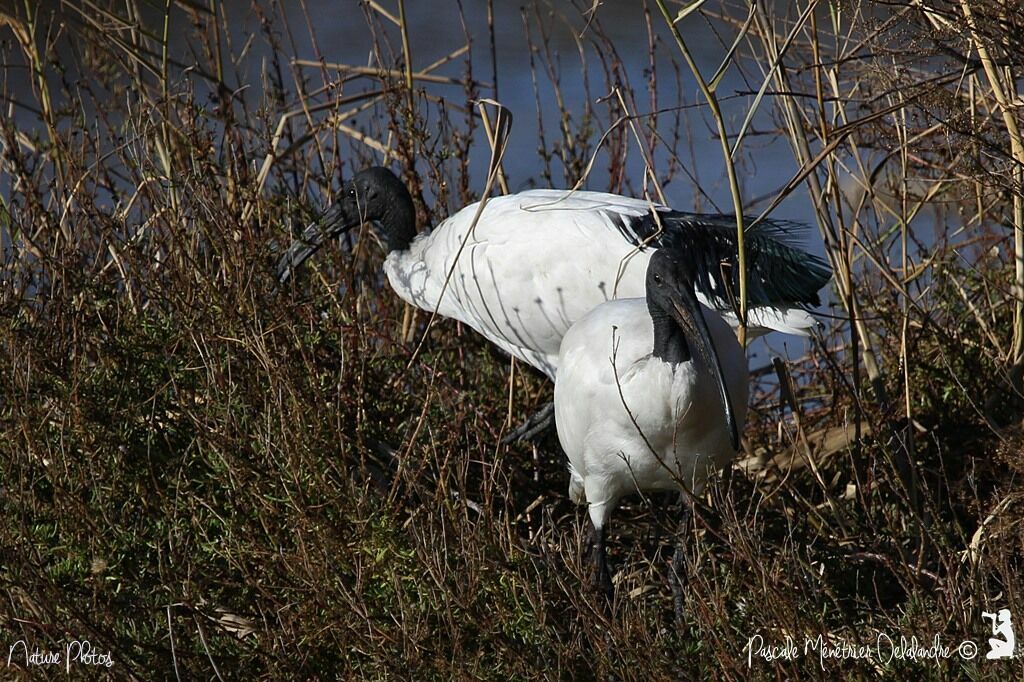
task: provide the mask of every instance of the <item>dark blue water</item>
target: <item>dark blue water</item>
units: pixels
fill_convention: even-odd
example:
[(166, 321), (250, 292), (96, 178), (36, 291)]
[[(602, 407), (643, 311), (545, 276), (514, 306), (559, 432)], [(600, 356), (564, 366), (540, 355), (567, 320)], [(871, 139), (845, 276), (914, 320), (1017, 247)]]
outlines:
[[(664, 188), (668, 203), (680, 209), (732, 212), (732, 200), (726, 181), (721, 149), (703, 99), (654, 5), (646, 15), (642, 3), (626, 0), (607, 0), (599, 5), (593, 20), (569, 3), (493, 3), (494, 63), (492, 59), (487, 3), (481, 0), (427, 2), (407, 0), (406, 8), (413, 67), (417, 71), (464, 45), (470, 36), (473, 77), (496, 86), (482, 89), (480, 95), (496, 99), (513, 112), (514, 124), (504, 166), (511, 191), (537, 186), (567, 186), (566, 172), (557, 162), (552, 164), (550, 182), (537, 151), (539, 138), (538, 105), (548, 143), (559, 137), (559, 99), (577, 122), (588, 103), (598, 112), (605, 108), (595, 100), (609, 94), (603, 73), (607, 62), (620, 61), (640, 114), (684, 104), (679, 127), (675, 111), (660, 115), (658, 130), (667, 141), (681, 135), (671, 151), (660, 145), (654, 156), (654, 167), (663, 174), (674, 152), (684, 167)], [(355, 2), (312, 0), (305, 5), (314, 26), (310, 32), (306, 16), (294, 6), (288, 13), (297, 56), (315, 59), (312, 34), (326, 62), (400, 69), (401, 41), (398, 28), (379, 18), (371, 31), (364, 9)], [(775, 133), (770, 100), (763, 101), (751, 128), (763, 134), (748, 136), (739, 165), (741, 188), (749, 212), (758, 213), (797, 170), (787, 142)], [(679, 25), (706, 79), (716, 72), (737, 30), (734, 25), (693, 14)], [(731, 134), (738, 131), (760, 83), (758, 65), (743, 57), (743, 68), (730, 68), (718, 89)], [(807, 246), (812, 253), (824, 254), (807, 194), (801, 189), (782, 202), (772, 216), (808, 223)], [(795, 358), (807, 349), (803, 340), (774, 333), (751, 347), (751, 366), (764, 365), (772, 353)], [(490, 151), (479, 128), (471, 165), (475, 193), (483, 190)], [(627, 193), (642, 193), (644, 160), (630, 135)], [(228, 3), (239, 37), (256, 28), (246, 2)], [(584, 187), (597, 190), (609, 190), (608, 160), (600, 154)], [(462, 94), (458, 86), (417, 82), (418, 89), (459, 102)], [(649, 24), (657, 37), (654, 61), (658, 82), (655, 102), (646, 88), (651, 65)], [(459, 58), (433, 73), (459, 78), (465, 73), (465, 58)], [(537, 73), (530, 69), (530, 48), (545, 39), (550, 51), (533, 55)], [(594, 143), (613, 121), (603, 115), (590, 137)], [(385, 35), (395, 54), (374, 52)], [(542, 61), (550, 58), (558, 93)], [(306, 68), (312, 81), (321, 83), (319, 69)], [(722, 10), (716, 2), (704, 5), (712, 14)], [(397, 4), (387, 3), (383, 6), (397, 16)], [(777, 11), (785, 11), (786, 3), (776, 3)], [(678, 77), (673, 62), (682, 66)]]

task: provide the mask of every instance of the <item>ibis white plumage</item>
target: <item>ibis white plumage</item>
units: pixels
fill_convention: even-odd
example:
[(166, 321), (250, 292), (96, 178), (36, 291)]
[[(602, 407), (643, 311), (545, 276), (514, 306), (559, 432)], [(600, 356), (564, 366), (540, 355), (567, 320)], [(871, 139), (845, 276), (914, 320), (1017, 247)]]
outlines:
[[(375, 223), (388, 251), (384, 269), (394, 291), (410, 305), (464, 322), (516, 358), (555, 378), (559, 347), (570, 326), (597, 305), (617, 298), (643, 298), (646, 264), (657, 249), (668, 249), (694, 262), (694, 284), (700, 300), (731, 319), (736, 255), (735, 219), (730, 216), (684, 213), (640, 199), (587, 191), (535, 190), (490, 199), (474, 225), (478, 204), (469, 205), (428, 232), (417, 234), (412, 198), (403, 183), (386, 168), (370, 168), (356, 174), (345, 187), (341, 199), (295, 241), (279, 261), (278, 274), (282, 283), (329, 238), (366, 222)], [(756, 328), (802, 334), (815, 323), (805, 308), (819, 303), (817, 292), (831, 277), (825, 262), (795, 247), (798, 227), (787, 222), (763, 221), (746, 233), (748, 257), (749, 325)]]
[[(617, 300), (599, 305), (576, 322), (562, 340), (554, 391), (555, 421), (559, 439), (570, 463), (570, 498), (588, 506), (593, 528), (591, 548), (595, 580), (610, 595), (611, 582), (605, 559), (604, 540), (610, 516), (624, 495), (674, 489), (699, 494), (712, 473), (722, 468), (734, 457), (746, 412), (748, 381), (746, 357), (731, 329), (719, 315), (698, 303), (693, 287), (695, 271), (692, 261), (667, 250), (658, 250), (648, 263), (645, 298)], [(678, 545), (673, 564), (677, 576), (682, 568), (682, 551)], [(678, 612), (682, 602), (677, 580), (673, 583)]]

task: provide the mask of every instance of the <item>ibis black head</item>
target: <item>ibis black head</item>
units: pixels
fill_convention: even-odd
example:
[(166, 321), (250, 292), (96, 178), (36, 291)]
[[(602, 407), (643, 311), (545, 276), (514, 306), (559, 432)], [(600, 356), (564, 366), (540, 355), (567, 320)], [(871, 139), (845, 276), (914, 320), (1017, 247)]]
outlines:
[(685, 296), (687, 292), (696, 300), (694, 293), (694, 284), (696, 277), (696, 265), (692, 259), (684, 257), (674, 250), (662, 248), (655, 251), (650, 259), (646, 275), (646, 288), (649, 305), (655, 305), (666, 312), (672, 310), (672, 304)]
[(367, 222), (377, 225), (389, 252), (407, 248), (415, 235), (415, 211), (411, 196), (402, 182), (388, 169), (381, 167), (371, 167), (356, 174), (343, 188), (340, 199), (318, 220), (307, 227), (302, 236), (295, 239), (278, 263), (277, 271), (279, 283), (287, 281), (298, 267), (318, 250), (329, 239)]
[(733, 449), (739, 448), (739, 433), (718, 355), (694, 289), (696, 266), (694, 260), (673, 250), (663, 248), (656, 251), (649, 262), (646, 277), (647, 304), (654, 324), (654, 356), (674, 365), (692, 360), (694, 353), (699, 357), (717, 386)]

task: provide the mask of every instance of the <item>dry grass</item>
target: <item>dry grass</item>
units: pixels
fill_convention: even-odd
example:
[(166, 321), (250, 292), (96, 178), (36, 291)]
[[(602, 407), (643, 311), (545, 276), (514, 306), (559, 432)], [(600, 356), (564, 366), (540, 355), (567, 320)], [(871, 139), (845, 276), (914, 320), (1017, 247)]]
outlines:
[[(1024, 463), (1021, 380), (1024, 349), (1024, 216), (1018, 82), (1024, 66), (1019, 12), (1002, 3), (844, 3), (782, 17), (743, 7), (704, 7), (680, 24), (682, 36), (712, 20), (750, 86), (751, 104), (771, 112), (802, 171), (778, 191), (808, 190), (835, 274), (836, 313), (802, 359), (757, 370), (741, 462), (715, 488), (691, 550), (687, 622), (675, 630), (665, 577), (672, 518), (661, 499), (624, 508), (611, 549), (619, 587), (611, 618), (581, 588), (579, 553), (584, 515), (565, 498), (564, 460), (553, 437), (535, 447), (499, 445), (502, 429), (550, 396), (550, 386), (501, 357), (469, 329), (439, 321), (411, 363), (426, 317), (410, 314), (381, 280), (381, 250), (365, 232), (345, 249), (329, 249), (292, 290), (273, 291), (273, 258), (345, 174), (385, 154), (411, 184), (424, 224), (475, 198), (470, 150), (484, 139), (476, 101), (502, 74), (474, 72), (469, 55), (494, 49), (486, 35), (453, 47), (445, 63), (421, 68), (397, 6), (361, 5), (380, 69), (330, 64), (294, 47), (294, 36), (317, 25), (257, 3), (264, 31), (245, 45), (224, 29), (232, 19), (222, 3), (178, 2), (167, 12), (127, 0), (43, 6), (16, 2), (0, 15), (4, 116), (0, 118), (0, 544), (0, 644), (22, 639), (46, 651), (80, 638), (113, 655), (116, 678), (715, 678), (776, 677), (1005, 678), (1022, 674), (1019, 661), (826, 660), (824, 673), (815, 655), (746, 666), (749, 637), (875, 644), (878, 633), (951, 643), (988, 638), (981, 611), (1005, 607), (1023, 619)], [(597, 156), (613, 191), (651, 192), (696, 166), (682, 151), (691, 135), (722, 126), (742, 157), (748, 129), (683, 104), (678, 94), (691, 76), (656, 7), (636, 9), (650, 28), (651, 69), (647, 82), (632, 83), (590, 4), (552, 13), (532, 4), (522, 14), (539, 100), (555, 97), (558, 125), (543, 117), (537, 183), (574, 184)], [(561, 20), (573, 26), (587, 77), (585, 102), (566, 99), (548, 33)], [(627, 173), (635, 154), (658, 172), (641, 179)], [(64, 673), (33, 667), (24, 678)]]

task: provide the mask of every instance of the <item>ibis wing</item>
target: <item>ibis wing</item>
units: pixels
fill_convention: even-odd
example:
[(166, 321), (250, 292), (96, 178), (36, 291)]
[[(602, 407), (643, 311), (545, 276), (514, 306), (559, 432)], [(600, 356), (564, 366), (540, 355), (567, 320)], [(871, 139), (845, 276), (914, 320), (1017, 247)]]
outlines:
[[(697, 261), (696, 287), (717, 309), (731, 308), (729, 290), (738, 296), (737, 244), (735, 216), (720, 214), (695, 214), (664, 209), (638, 216), (620, 216), (618, 221), (620, 233), (634, 244), (673, 249)], [(831, 270), (824, 260), (803, 250), (799, 245), (807, 228), (799, 223), (775, 220), (763, 220), (745, 233), (748, 276), (748, 301), (750, 306), (815, 306), (820, 304), (818, 292), (831, 278)], [(746, 218), (748, 224), (753, 223), (753, 218)]]

